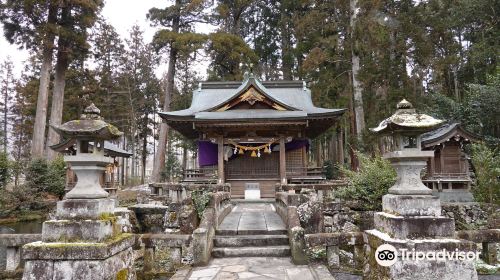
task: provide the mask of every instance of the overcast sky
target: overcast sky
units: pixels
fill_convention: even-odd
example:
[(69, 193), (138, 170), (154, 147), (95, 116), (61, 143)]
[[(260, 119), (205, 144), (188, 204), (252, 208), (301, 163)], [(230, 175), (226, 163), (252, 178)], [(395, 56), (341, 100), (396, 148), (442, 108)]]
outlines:
[[(122, 38), (128, 37), (128, 32), (134, 24), (138, 24), (145, 33), (144, 35), (146, 42), (150, 42), (157, 28), (151, 27), (145, 16), (151, 7), (165, 8), (172, 1), (164, 0), (105, 0), (105, 5), (103, 9), (102, 14), (108, 21), (112, 25), (113, 25)], [(8, 44), (3, 35), (3, 29), (0, 24), (0, 30), (1, 34), (0, 39), (0, 61), (5, 60), (9, 55), (14, 62), (16, 76), (18, 76), (22, 70), (24, 62), (28, 57), (28, 52), (24, 50), (19, 50), (17, 46)], [(204, 65), (202, 64), (196, 67), (199, 73), (204, 75)], [(200, 32), (206, 32), (211, 28), (205, 27), (199, 27)], [(166, 69), (166, 65), (161, 65), (157, 72), (160, 73)]]

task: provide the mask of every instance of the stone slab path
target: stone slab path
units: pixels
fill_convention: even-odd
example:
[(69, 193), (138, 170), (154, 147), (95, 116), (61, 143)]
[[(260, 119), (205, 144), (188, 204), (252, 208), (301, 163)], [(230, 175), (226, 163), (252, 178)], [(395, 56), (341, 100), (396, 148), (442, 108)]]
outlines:
[(263, 257), (246, 257), (244, 258), (225, 258), (213, 259), (208, 266), (193, 268), (189, 280), (237, 280), (241, 279), (250, 280), (335, 280), (324, 265), (294, 265), (289, 258)]
[[(220, 245), (211, 253), (217, 258), (213, 258), (207, 266), (193, 268), (188, 279), (193, 280), (238, 280), (242, 279), (249, 280), (335, 280), (324, 265), (294, 265), (289, 257), (285, 257), (290, 254), (289, 250), (286, 226), (276, 212), (272, 203), (242, 203), (236, 204), (231, 213), (226, 216), (216, 232), (215, 246)], [(283, 252), (278, 250), (283, 248)]]
[(286, 226), (276, 212), (273, 205), (268, 203), (241, 203), (236, 205), (231, 213), (227, 215), (217, 230), (218, 234), (238, 235), (261, 234), (286, 234)]

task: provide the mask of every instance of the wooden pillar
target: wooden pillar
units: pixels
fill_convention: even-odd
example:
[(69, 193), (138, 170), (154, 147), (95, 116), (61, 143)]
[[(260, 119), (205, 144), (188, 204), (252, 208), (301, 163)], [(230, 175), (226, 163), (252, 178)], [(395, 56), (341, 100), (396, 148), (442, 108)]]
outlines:
[[(432, 177), (434, 175), (435, 171), (435, 162), (436, 158), (434, 157), (430, 158), (429, 159), (430, 164), (428, 172), (429, 176), (427, 177)], [(434, 151), (435, 155), (437, 154)]]
[(338, 146), (337, 144), (338, 150), (338, 161), (340, 166), (343, 166), (344, 164), (345, 159), (344, 152), (344, 148), (343, 144), (344, 140), (344, 136), (342, 128), (340, 128), (338, 134), (339, 132), (338, 142)]
[(307, 166), (308, 168), (307, 155), (306, 146), (302, 147), (302, 156), (303, 166), (303, 170), (300, 172), (303, 173), (303, 175), (307, 175)]
[(116, 173), (115, 158), (113, 158), (113, 165), (111, 171), (111, 185), (114, 189), (115, 185), (115, 177)]
[(225, 182), (224, 175), (224, 155), (223, 136), (218, 136), (217, 142), (218, 146), (218, 183), (222, 184)]
[(280, 136), (279, 149), (279, 156), (280, 162), (279, 166), (280, 174), (280, 179), (281, 183), (286, 183), (286, 163), (285, 144), (285, 138), (284, 136)]
[(441, 174), (444, 173), (445, 168), (444, 167), (444, 146), (441, 150), (440, 155), (440, 172)]

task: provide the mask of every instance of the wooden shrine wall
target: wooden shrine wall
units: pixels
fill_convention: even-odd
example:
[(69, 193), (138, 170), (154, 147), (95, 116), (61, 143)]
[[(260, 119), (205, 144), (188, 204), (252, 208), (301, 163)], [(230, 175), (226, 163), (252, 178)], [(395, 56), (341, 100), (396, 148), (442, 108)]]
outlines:
[[(279, 181), (279, 152), (274, 152), (270, 154), (263, 153), (260, 158), (256, 157), (251, 157), (248, 152), (244, 155), (239, 155), (225, 163), (225, 169), (226, 181), (231, 184), (232, 194), (233, 198), (244, 198), (245, 183), (259, 183), (262, 198), (273, 198), (275, 195), (275, 186)], [(286, 157), (287, 173), (298, 172), (304, 170), (304, 152), (302, 148), (286, 152)]]
[[(251, 157), (249, 151), (243, 155), (239, 155), (225, 163), (225, 171), (226, 179), (251, 179), (272, 178), (279, 179), (279, 152), (273, 152), (270, 154), (262, 153), (260, 158), (258, 157)], [(304, 169), (304, 154), (302, 149), (291, 150), (286, 152), (286, 162), (287, 172), (296, 172)]]

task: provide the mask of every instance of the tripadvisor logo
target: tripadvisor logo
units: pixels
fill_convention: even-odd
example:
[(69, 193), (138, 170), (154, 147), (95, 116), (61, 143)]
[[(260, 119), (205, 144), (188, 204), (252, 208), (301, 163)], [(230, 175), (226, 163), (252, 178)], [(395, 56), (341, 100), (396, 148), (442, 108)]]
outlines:
[(415, 261), (429, 260), (431, 261), (435, 260), (442, 261), (452, 260), (465, 261), (474, 261), (479, 259), (480, 252), (468, 251), (459, 251), (457, 248), (453, 251), (448, 251), (445, 249), (438, 251), (417, 251), (414, 249), (408, 250), (410, 249), (400, 248), (399, 251), (393, 246), (389, 244), (383, 244), (378, 247), (375, 253), (375, 258), (377, 263), (382, 266), (387, 267), (392, 265), (397, 262), (398, 257), (404, 261), (408, 260)]
[(385, 267), (393, 265), (397, 260), (397, 251), (395, 247), (391, 245), (387, 244), (383, 244), (376, 249), (375, 256), (376, 262), (380, 265)]

